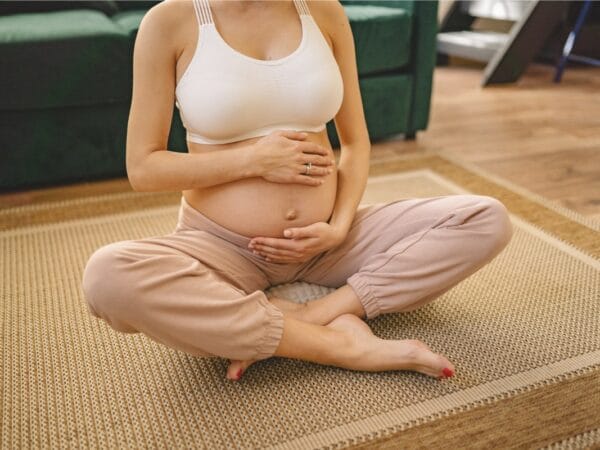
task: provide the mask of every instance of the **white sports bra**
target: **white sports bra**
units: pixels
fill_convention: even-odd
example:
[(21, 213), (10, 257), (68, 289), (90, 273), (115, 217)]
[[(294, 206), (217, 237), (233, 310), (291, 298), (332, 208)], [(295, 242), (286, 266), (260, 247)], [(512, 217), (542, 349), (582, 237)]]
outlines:
[(271, 60), (257, 59), (241, 53), (233, 48), (222, 38), (213, 21), (209, 0), (193, 0), (199, 28), (197, 45), (193, 56), (175, 89), (176, 105), (185, 128), (187, 141), (214, 144), (234, 142), (258, 136), (264, 136), (277, 129), (318, 132), (326, 128), (326, 123), (334, 117), (341, 106), (343, 95), (343, 82), (337, 62), (328, 44), (310, 13), (304, 0), (293, 0), (302, 23), (302, 39), (296, 50), (282, 58)]

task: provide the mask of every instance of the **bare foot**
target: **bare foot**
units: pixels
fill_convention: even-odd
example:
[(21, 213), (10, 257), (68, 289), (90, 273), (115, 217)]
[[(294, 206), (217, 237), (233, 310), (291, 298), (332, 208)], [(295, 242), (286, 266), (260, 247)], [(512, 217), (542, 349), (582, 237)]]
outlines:
[[(275, 297), (270, 297), (269, 301), (282, 310), (286, 312), (286, 315), (298, 320), (305, 320), (304, 314), (306, 310), (307, 303), (297, 303), (286, 299)], [(230, 360), (230, 364), (227, 370), (227, 378), (235, 381), (239, 380), (248, 367), (258, 360)]]
[[(355, 370), (375, 371), (396, 370), (413, 370), (437, 378), (448, 378), (454, 375), (455, 368), (451, 362), (441, 354), (435, 354), (424, 342), (417, 340), (385, 340), (375, 336), (369, 326), (361, 319), (353, 314), (344, 314), (339, 316), (325, 326), (346, 332), (352, 336), (359, 351), (356, 360), (348, 364), (348, 368)], [(257, 360), (250, 360), (246, 361), (232, 360), (227, 372), (227, 379), (237, 380), (250, 365)]]
[(326, 325), (339, 330), (348, 331), (353, 335), (358, 348), (360, 348), (360, 360), (354, 362), (352, 368), (360, 370), (372, 371), (395, 370), (413, 370), (437, 378), (449, 378), (454, 374), (455, 368), (449, 360), (442, 355), (434, 353), (426, 344), (418, 340), (387, 340), (381, 339), (373, 334), (369, 326), (360, 318), (352, 314), (342, 314)]

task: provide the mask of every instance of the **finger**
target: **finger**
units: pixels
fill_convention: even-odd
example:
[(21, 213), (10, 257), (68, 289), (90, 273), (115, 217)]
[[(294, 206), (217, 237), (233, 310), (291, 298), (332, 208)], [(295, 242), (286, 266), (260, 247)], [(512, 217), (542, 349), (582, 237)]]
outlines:
[(291, 139), (303, 140), (308, 136), (306, 132), (300, 132), (292, 130), (279, 130), (275, 133)]
[(307, 154), (306, 153), (302, 156), (304, 157), (302, 163), (304, 164), (309, 162), (313, 165), (328, 167), (335, 165), (335, 160), (332, 158), (320, 156), (319, 155)]
[(292, 178), (292, 182), (300, 184), (303, 184), (311, 186), (319, 186), (324, 183), (324, 179), (320, 178), (317, 178), (305, 175), (298, 175)]
[(277, 256), (295, 258), (301, 256), (299, 252), (281, 249), (266, 246), (262, 245), (256, 245), (254, 250), (260, 253), (264, 253), (271, 256)]
[(298, 165), (298, 171), (301, 176), (308, 177), (319, 177), (327, 175), (334, 170), (330, 167), (311, 166), (311, 167), (307, 175), (307, 168), (306, 164)]
[(320, 155), (327, 156), (329, 152), (328, 149), (319, 144), (313, 142), (307, 141), (309, 142), (300, 142), (300, 144), (302, 152), (307, 153)]
[(306, 172), (306, 166), (304, 166), (304, 169), (303, 174), (306, 176), (324, 176), (329, 174), (334, 170), (330, 167), (312, 166), (308, 175), (304, 172)]
[(288, 239), (262, 237), (261, 237), (259, 238), (254, 238), (252, 242), (254, 247), (261, 245), (263, 246), (275, 248), (292, 251), (297, 251), (301, 250), (301, 246), (298, 242)]
[(308, 227), (291, 228), (284, 230), (284, 235), (285, 237), (294, 239), (316, 237), (316, 232), (312, 226), (306, 226)]

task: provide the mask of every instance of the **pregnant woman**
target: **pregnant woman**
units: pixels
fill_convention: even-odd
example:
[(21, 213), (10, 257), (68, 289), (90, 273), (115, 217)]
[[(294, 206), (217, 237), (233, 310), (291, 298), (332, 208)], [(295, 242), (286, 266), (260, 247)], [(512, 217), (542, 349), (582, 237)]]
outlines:
[[(344, 9), (338, 1), (268, 1), (166, 0), (151, 8), (140, 23), (134, 50), (133, 89), (127, 136), (127, 173), (134, 191), (183, 191), (176, 228), (168, 235), (109, 243), (93, 252), (83, 272), (82, 287), (91, 313), (122, 333), (144, 333), (155, 341), (196, 356), (215, 356), (231, 359), (226, 378), (237, 380), (253, 361), (279, 356), (362, 371), (411, 370), (439, 378), (453, 376), (454, 364), (419, 340), (384, 340), (375, 336), (364, 321), (386, 313), (410, 311), (430, 302), (491, 261), (509, 242), (513, 232), (506, 208), (497, 198), (480, 195), (456, 195), (398, 200), (387, 204), (359, 205), (368, 175), (370, 145), (359, 88), (353, 37)], [(284, 298), (267, 298), (264, 291), (272, 285), (302, 280), (338, 289), (301, 306)], [(187, 133), (188, 154), (166, 150), (174, 103), (178, 108)], [(333, 118), (340, 140), (340, 160), (336, 163), (325, 126)]]

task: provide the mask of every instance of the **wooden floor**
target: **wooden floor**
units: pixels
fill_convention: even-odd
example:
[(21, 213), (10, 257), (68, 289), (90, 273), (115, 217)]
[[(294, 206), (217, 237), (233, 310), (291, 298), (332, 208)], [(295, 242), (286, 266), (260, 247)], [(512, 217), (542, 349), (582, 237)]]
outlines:
[(472, 65), (455, 65), (435, 68), (430, 127), (424, 132), (418, 133), (416, 142), (389, 142), (380, 144), (380, 149), (373, 145), (373, 158), (388, 158), (393, 153), (443, 150), (455, 157), (472, 163), (494, 174), (589, 217), (600, 220), (600, 69), (587, 67), (567, 68), (560, 84), (552, 82), (553, 67), (534, 63), (517, 83), (481, 88), (482, 68)]
[[(394, 139), (373, 143), (372, 160), (379, 161), (412, 152), (435, 152), (442, 150), (458, 158), (475, 164), (486, 170), (584, 215), (600, 220), (600, 68), (576, 67), (567, 69), (560, 84), (552, 83), (553, 67), (534, 63), (517, 83), (483, 88), (479, 85), (483, 69), (477, 65), (454, 63), (450, 66), (435, 68), (430, 122), (428, 130), (418, 133), (416, 141)], [(49, 189), (16, 192), (0, 195), (0, 208), (59, 198), (71, 198), (89, 193), (121, 191), (128, 188), (127, 178), (115, 180), (80, 184)]]

